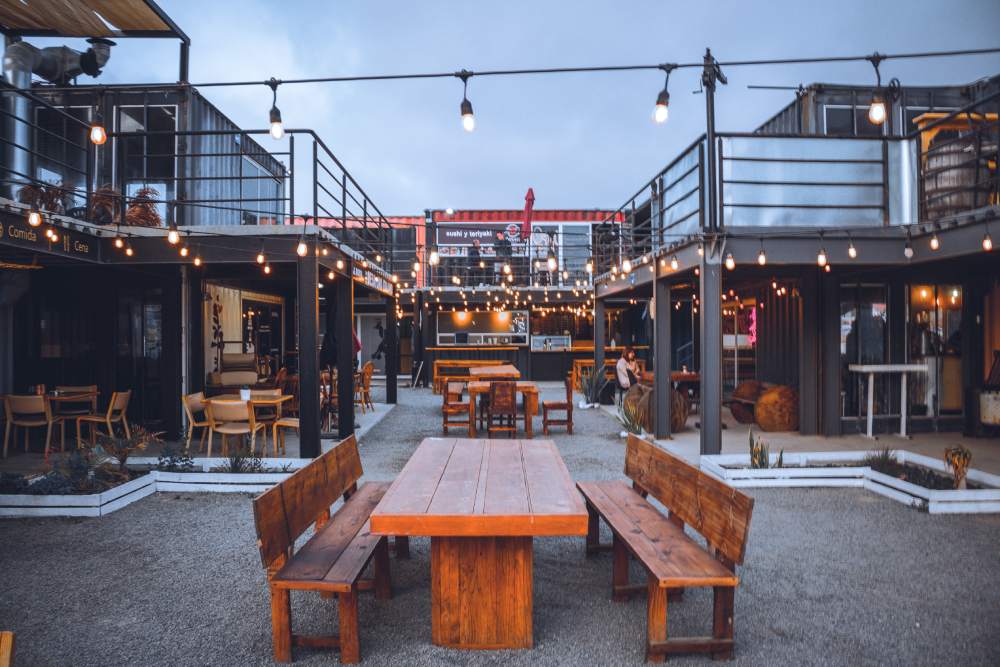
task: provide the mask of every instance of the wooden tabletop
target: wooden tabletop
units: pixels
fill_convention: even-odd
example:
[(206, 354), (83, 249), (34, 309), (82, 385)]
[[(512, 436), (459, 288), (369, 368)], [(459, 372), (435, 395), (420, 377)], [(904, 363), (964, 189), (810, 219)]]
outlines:
[[(472, 381), (467, 384), (470, 395), (489, 392), (491, 381), (484, 380)], [(518, 392), (524, 394), (532, 393), (537, 395), (538, 391), (537, 383), (530, 381), (517, 381), (516, 383)]]
[[(277, 395), (255, 395), (252, 393), (249, 401), (256, 406), (278, 405), (294, 398), (291, 394)], [(222, 394), (205, 399), (206, 402), (219, 401), (244, 401), (238, 394)]]
[(510, 364), (503, 364), (505, 365), (469, 367), (469, 375), (471, 378), (488, 380), (489, 379), (515, 379), (520, 378), (520, 371), (514, 366)]
[(371, 532), (375, 534), (442, 537), (481, 537), (586, 535), (588, 519), (586, 508), (554, 443), (550, 440), (462, 439), (427, 438), (419, 446), (370, 516)]
[(50, 401), (59, 402), (79, 402), (88, 401), (99, 396), (99, 392), (71, 392), (65, 391), (58, 394), (49, 393), (45, 394), (45, 398)]

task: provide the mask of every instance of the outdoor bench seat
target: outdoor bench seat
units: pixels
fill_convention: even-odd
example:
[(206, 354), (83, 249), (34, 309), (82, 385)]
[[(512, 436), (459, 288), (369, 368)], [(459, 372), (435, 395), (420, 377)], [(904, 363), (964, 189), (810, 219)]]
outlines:
[[(279, 662), (291, 661), (293, 646), (339, 649), (341, 663), (354, 663), (360, 660), (357, 599), (359, 591), (374, 590), (377, 600), (390, 599), (391, 593), (387, 537), (372, 535), (369, 529), (369, 516), (389, 487), (389, 483), (357, 483), (362, 471), (356, 440), (353, 435), (253, 500), (259, 550), (267, 573), (270, 593), (274, 659)], [(291, 590), (320, 592), (325, 597), (338, 596), (339, 636), (309, 636), (292, 634), (290, 595)], [(298, 550), (294, 549), (296, 540), (313, 526), (316, 532)], [(374, 579), (365, 581), (361, 576), (367, 565), (374, 560)], [(397, 556), (406, 556), (405, 538), (396, 538)], [(330, 508), (343, 495), (344, 504), (331, 516)]]
[[(632, 486), (621, 480), (579, 482), (577, 486), (585, 498), (590, 517), (586, 553), (593, 553), (607, 547), (599, 544), (599, 523), (602, 518), (613, 532), (613, 559), (612, 600), (623, 601), (643, 590), (647, 593), (647, 634), (646, 661), (659, 662), (669, 653), (709, 652), (716, 658), (732, 658), (734, 645), (733, 632), (734, 594), (739, 581), (734, 568), (743, 561), (754, 500), (647, 441), (630, 435), (627, 442), (625, 474), (634, 481)], [(667, 601), (681, 597), (685, 587), (712, 587), (714, 594), (713, 632), (711, 637), (667, 638)], [(647, 572), (647, 583), (639, 586), (629, 585), (629, 556), (639, 560)], [(708, 545), (708, 550), (685, 533), (685, 524), (703, 536)], [(666, 516), (646, 498), (650, 494), (670, 512)]]

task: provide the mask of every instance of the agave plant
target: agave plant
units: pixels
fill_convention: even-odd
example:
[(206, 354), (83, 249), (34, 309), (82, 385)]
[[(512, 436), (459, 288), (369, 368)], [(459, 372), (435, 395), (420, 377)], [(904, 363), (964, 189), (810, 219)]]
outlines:
[(584, 375), (582, 381), (582, 392), (587, 402), (591, 404), (596, 404), (600, 402), (600, 396), (609, 380), (601, 374), (592, 372), (588, 375)]
[(762, 438), (753, 436), (752, 428), (748, 430), (748, 436), (750, 455), (750, 468), (763, 469), (769, 468), (769, 448), (766, 442)]
[(643, 423), (641, 411), (637, 405), (627, 403), (623, 401), (619, 404), (618, 413), (618, 418), (627, 432), (641, 436), (643, 431)]
[(966, 489), (966, 476), (971, 462), (972, 452), (967, 448), (961, 445), (957, 445), (945, 450), (944, 460), (947, 465), (952, 468), (954, 476), (954, 489)]

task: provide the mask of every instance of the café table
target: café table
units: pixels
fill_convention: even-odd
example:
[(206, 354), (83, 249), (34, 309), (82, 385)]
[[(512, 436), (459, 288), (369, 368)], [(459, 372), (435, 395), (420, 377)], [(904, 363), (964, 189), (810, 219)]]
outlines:
[(514, 365), (508, 364), (502, 364), (504, 365), (471, 367), (469, 369), (469, 380), (475, 380), (520, 379), (521, 373)]
[[(46, 400), (49, 404), (54, 424), (58, 423), (60, 427), (60, 440), (61, 448), (65, 450), (65, 427), (66, 421), (74, 420), (82, 414), (96, 412), (96, 399), (100, 395), (98, 391), (59, 391), (53, 390), (44, 395)], [(84, 404), (88, 404), (86, 413), (78, 410), (66, 411), (65, 404)]]
[(431, 610), (432, 640), (435, 645), (464, 649), (532, 648), (533, 537), (586, 536), (588, 520), (587, 510), (554, 443), (549, 440), (466, 439), (428, 438), (421, 443), (369, 517), (372, 534), (431, 537)]
[[(282, 404), (295, 398), (290, 394), (272, 395), (274, 394), (260, 394), (252, 390), (249, 401), (253, 408), (255, 416), (257, 408), (266, 407), (273, 407), (275, 411), (274, 420), (281, 418), (281, 412)], [(214, 401), (228, 402), (245, 400), (238, 394), (221, 394), (205, 399), (205, 403), (210, 403)], [(264, 439), (263, 444), (266, 449), (267, 442), (267, 427), (263, 432)], [(267, 423), (271, 423), (269, 417)]]
[[(538, 410), (538, 397), (539, 393), (537, 385), (530, 381), (517, 381), (516, 391), (524, 397), (525, 434), (529, 438), (533, 437), (533, 418)], [(469, 396), (469, 438), (476, 437), (475, 413), (477, 397), (482, 394), (489, 394), (491, 381), (472, 381), (467, 384)]]
[(853, 372), (867, 375), (867, 404), (866, 437), (877, 440), (873, 433), (874, 403), (874, 378), (876, 373), (900, 373), (900, 399), (901, 403), (900, 430), (898, 435), (904, 438), (908, 438), (907, 429), (907, 418), (908, 406), (907, 394), (908, 374), (915, 372), (928, 373), (927, 364), (849, 364), (848, 369)]

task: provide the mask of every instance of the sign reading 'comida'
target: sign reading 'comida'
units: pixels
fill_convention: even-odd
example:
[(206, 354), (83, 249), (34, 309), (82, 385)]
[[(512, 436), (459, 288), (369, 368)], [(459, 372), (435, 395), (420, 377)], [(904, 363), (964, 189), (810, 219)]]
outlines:
[(6, 216), (0, 229), (0, 244), (33, 251), (76, 257), (97, 262), (99, 258), (98, 242), (96, 238), (62, 229), (58, 229), (58, 240), (54, 243), (45, 234), (46, 226), (32, 227), (28, 225), (20, 215), (14, 220), (10, 216)]

